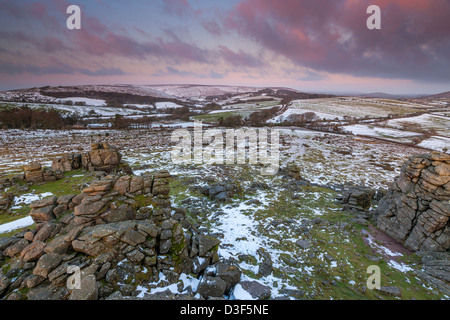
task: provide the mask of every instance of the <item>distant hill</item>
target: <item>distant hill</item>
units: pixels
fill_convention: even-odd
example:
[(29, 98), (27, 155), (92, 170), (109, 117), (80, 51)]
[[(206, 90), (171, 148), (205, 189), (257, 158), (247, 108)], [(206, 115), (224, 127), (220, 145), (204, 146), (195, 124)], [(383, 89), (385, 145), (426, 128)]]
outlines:
[(173, 85), (134, 85), (123, 84), (119, 85), (91, 85), (69, 86), (49, 86), (38, 88), (15, 90), (0, 92), (0, 100), (6, 101), (39, 102), (47, 102), (76, 97), (90, 99), (98, 99), (108, 101), (115, 101), (122, 104), (153, 104), (159, 102), (168, 101), (181, 104), (184, 102), (188, 102), (192, 103), (196, 102), (200, 103), (230, 100), (242, 100), (257, 99), (261, 100), (268, 99), (282, 99), (282, 103), (298, 99), (312, 99), (333, 97), (332, 95), (301, 92), (297, 89), (273, 87), (255, 87), (212, 85), (197, 85), (193, 84)]
[(417, 98), (421, 96), (422, 95), (402, 95), (390, 94), (382, 92), (376, 92), (374, 93), (361, 94), (357, 96), (372, 98), (376, 98), (395, 99), (416, 98)]
[(433, 95), (425, 96), (424, 96), (420, 98), (431, 99), (435, 99), (446, 98), (450, 98), (450, 91), (446, 91), (448, 92), (445, 92)]

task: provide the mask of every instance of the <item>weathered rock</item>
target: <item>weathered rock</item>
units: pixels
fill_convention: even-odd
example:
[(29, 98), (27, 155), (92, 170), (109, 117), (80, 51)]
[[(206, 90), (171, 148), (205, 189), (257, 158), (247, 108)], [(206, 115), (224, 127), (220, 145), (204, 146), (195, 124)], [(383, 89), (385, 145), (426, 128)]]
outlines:
[(52, 253), (48, 253), (44, 255), (38, 260), (38, 261), (34, 270), (33, 269), (33, 274), (41, 276), (45, 278), (47, 278), (48, 274), (52, 271), (61, 263), (63, 258), (61, 255)]
[(50, 181), (55, 181), (59, 179), (63, 178), (63, 174), (60, 170), (55, 171), (47, 168), (43, 168), (40, 163), (32, 163), (28, 165), (25, 165), (23, 168), (25, 172), (25, 181), (33, 183), (40, 183)]
[(91, 216), (95, 215), (101, 211), (105, 206), (106, 205), (106, 201), (100, 200), (102, 201), (98, 201), (86, 203), (82, 203), (78, 205), (74, 208), (74, 215), (77, 216)]
[(257, 250), (257, 252), (262, 259), (262, 261), (260, 265), (259, 264), (258, 274), (260, 274), (263, 276), (267, 276), (271, 274), (273, 269), (273, 263), (269, 253), (267, 252), (262, 248), (261, 248)]
[(160, 254), (165, 254), (169, 252), (172, 246), (172, 242), (171, 239), (167, 239), (165, 240), (161, 240), (160, 243), (159, 250)]
[(448, 173), (448, 160), (439, 160), (450, 158), (450, 156), (444, 153), (432, 152), (433, 153), (411, 157), (402, 167), (400, 176), (396, 178), (393, 188), (389, 189), (385, 197), (381, 200), (375, 216), (379, 228), (397, 240), (404, 243), (407, 248), (416, 251), (420, 250), (433, 251), (447, 251), (450, 247), (450, 227), (448, 223), (450, 216), (450, 190), (444, 187), (450, 180)]
[(200, 235), (198, 238), (199, 244), (199, 256), (204, 256), (212, 249), (216, 246), (220, 244), (220, 241), (216, 238), (209, 236), (204, 235)]
[[(96, 180), (83, 190), (82, 194), (47, 198), (33, 203), (31, 214), (37, 223), (36, 230), (24, 231), (10, 238), (0, 238), (0, 263), (11, 263), (2, 288), (0, 283), (0, 294), (17, 299), (72, 299), (79, 300), (104, 298), (109, 296), (118, 288), (123, 295), (135, 294), (136, 284), (133, 280), (145, 273), (146, 277), (157, 276), (160, 272), (164, 273), (170, 283), (177, 283), (180, 273), (191, 273), (197, 262), (196, 274), (201, 274), (208, 265), (218, 262), (217, 248), (220, 241), (213, 237), (202, 235), (198, 236), (184, 230), (179, 221), (186, 221), (186, 210), (172, 210), (169, 194), (169, 181), (170, 175), (166, 170), (152, 174), (145, 174), (140, 177), (111, 175), (95, 175), (101, 180)], [(215, 264), (216, 272), (213, 283), (204, 283), (204, 294), (209, 297), (220, 297), (240, 280), (241, 272), (237, 267), (226, 264)], [(82, 280), (91, 282), (79, 290), (68, 289), (66, 284), (70, 274), (66, 272), (69, 266), (79, 266), (83, 271)], [(99, 151), (93, 158), (89, 158), (91, 170), (95, 163), (115, 163), (114, 159), (101, 158), (106, 154), (101, 150), (116, 150), (99, 145), (95, 151)], [(68, 161), (57, 162), (61, 169), (69, 170)], [(15, 294), (18, 288), (29, 288), (27, 295)], [(146, 211), (147, 215), (137, 220), (136, 212)], [(3, 259), (2, 255), (16, 257), (20, 254), (20, 259)], [(177, 214), (177, 219), (172, 218), (173, 211)], [(0, 268), (0, 279), (4, 269)], [(43, 170), (45, 177), (47, 171)]]
[(399, 288), (398, 287), (388, 286), (383, 286), (379, 288), (381, 289), (377, 289), (377, 291), (383, 294), (399, 297), (401, 297), (401, 292)]
[(209, 264), (209, 260), (208, 258), (200, 257), (197, 256), (192, 259), (193, 266), (192, 271), (195, 274), (199, 274), (205, 270), (208, 266)]
[(53, 209), (57, 206), (53, 205), (50, 205), (45, 207), (41, 207), (34, 209), (29, 213), (32, 218), (36, 223), (40, 223), (48, 221), (55, 219), (55, 217), (53, 213)]
[(96, 171), (104, 171), (109, 173), (117, 169), (120, 162), (122, 156), (120, 154), (117, 149), (110, 146), (107, 144), (100, 143), (91, 145), (92, 149), (90, 152), (84, 153), (81, 155), (81, 159), (82, 167), (87, 170)]
[(145, 242), (146, 238), (145, 236), (144, 236), (140, 233), (134, 230), (130, 230), (126, 232), (121, 239), (124, 242), (129, 244), (130, 245), (135, 246), (144, 242)]
[(199, 293), (203, 296), (206, 297), (222, 297), (225, 293), (227, 287), (227, 283), (221, 278), (220, 277), (204, 276), (199, 284), (197, 288), (197, 293)]
[(129, 189), (129, 193), (134, 193), (142, 190), (143, 188), (144, 190), (144, 179), (141, 177), (137, 176), (133, 176), (131, 180)]
[(0, 296), (5, 292), (11, 282), (11, 280), (3, 274), (3, 273), (0, 269)]
[(130, 176), (121, 176), (116, 182), (114, 186), (114, 190), (118, 192), (119, 194), (123, 195), (129, 192), (130, 188), (130, 184), (131, 178)]
[(345, 192), (342, 203), (346, 205), (349, 209), (363, 210), (369, 210), (372, 204), (372, 200), (375, 194), (375, 190), (370, 188), (364, 187), (353, 187)]
[(242, 281), (236, 285), (235, 290), (242, 290), (250, 294), (253, 299), (262, 300), (269, 299), (271, 295), (271, 291), (270, 288), (256, 281)]
[(60, 158), (54, 159), (52, 162), (52, 169), (55, 171), (67, 172), (78, 169), (81, 167), (81, 154), (67, 154), (65, 155), (64, 155)]
[(15, 237), (12, 237), (8, 238), (0, 238), (0, 250), (4, 250), (8, 247), (15, 243), (15, 242), (19, 241), (19, 239)]
[(70, 245), (70, 241), (66, 240), (67, 235), (60, 235), (56, 237), (52, 240), (52, 241), (48, 243), (44, 250), (46, 253), (65, 254), (69, 249)]
[(90, 274), (83, 277), (82, 275), (81, 280), (80, 289), (74, 288), (69, 296), (69, 300), (97, 300), (98, 298), (98, 287), (96, 279), (94, 275)]
[(109, 210), (107, 211), (101, 215), (102, 220), (103, 220), (108, 223), (124, 221), (130, 220), (134, 220), (136, 216), (136, 211), (130, 205), (126, 204), (122, 204), (122, 205), (115, 209)]
[(242, 271), (236, 266), (225, 263), (223, 263), (219, 262), (219, 263), (214, 264), (215, 270), (215, 275), (225, 281), (227, 285), (226, 290), (227, 292), (240, 281), (242, 273)]
[(29, 206), (29, 207), (33, 209), (38, 208), (47, 207), (55, 204), (57, 200), (57, 197), (53, 196), (49, 197), (47, 197), (43, 199), (32, 202)]
[(46, 246), (47, 245), (43, 242), (39, 240), (37, 240), (25, 248), (23, 250), (21, 253), (21, 257), (24, 262), (36, 261), (44, 254), (44, 250)]
[(90, 256), (96, 256), (103, 252), (108, 248), (107, 244), (104, 243), (96, 240), (87, 236), (83, 236), (81, 240), (74, 240), (71, 244), (74, 250), (78, 252), (82, 252)]
[(296, 243), (299, 247), (303, 249), (307, 249), (311, 246), (311, 242), (310, 242), (306, 240), (297, 240)]
[(3, 255), (11, 257), (13, 257), (18, 254), (22, 252), (29, 244), (29, 242), (28, 241), (24, 239), (20, 239), (20, 240), (16, 242), (7, 248), (3, 251)]
[(32, 274), (26, 278), (23, 282), (23, 286), (27, 288), (33, 288), (45, 281), (45, 279), (44, 277)]
[(27, 298), (30, 300), (60, 300), (67, 295), (68, 291), (69, 290), (65, 287), (67, 286), (62, 286), (58, 287), (52, 284), (51, 284), (44, 286), (40, 286), (30, 289), (27, 294)]
[(6, 211), (9, 207), (14, 199), (14, 194), (10, 193), (5, 193), (0, 195), (0, 213), (1, 215), (2, 211)]
[(40, 163), (34, 162), (23, 166), (24, 171), (37, 171), (42, 169), (42, 165)]
[(57, 226), (57, 224), (50, 221), (51, 222), (46, 222), (41, 224), (39, 227), (40, 227), (38, 231), (35, 235), (33, 239), (33, 241), (45, 241), (50, 237)]

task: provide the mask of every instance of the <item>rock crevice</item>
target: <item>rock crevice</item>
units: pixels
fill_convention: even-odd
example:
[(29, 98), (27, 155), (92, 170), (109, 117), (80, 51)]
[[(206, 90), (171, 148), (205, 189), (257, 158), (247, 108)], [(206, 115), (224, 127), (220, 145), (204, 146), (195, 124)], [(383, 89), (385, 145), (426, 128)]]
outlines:
[(415, 251), (450, 251), (450, 155), (438, 152), (428, 154), (413, 156), (402, 166), (401, 173), (395, 180), (392, 187), (388, 191), (385, 197), (381, 200), (375, 216), (379, 228), (397, 240), (403, 243), (408, 248)]

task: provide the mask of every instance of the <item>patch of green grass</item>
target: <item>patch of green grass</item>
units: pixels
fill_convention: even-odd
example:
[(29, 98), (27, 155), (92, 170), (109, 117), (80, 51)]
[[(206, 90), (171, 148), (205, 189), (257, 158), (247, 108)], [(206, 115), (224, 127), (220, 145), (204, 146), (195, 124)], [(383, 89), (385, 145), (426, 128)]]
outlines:
[(56, 181), (51, 182), (47, 182), (39, 185), (34, 185), (30, 187), (31, 191), (38, 194), (43, 193), (51, 192), (53, 195), (58, 196), (73, 194), (79, 194), (83, 189), (85, 184), (87, 184), (96, 179), (91, 174), (80, 169), (64, 173), (64, 178)]
[(235, 112), (229, 111), (231, 112), (226, 112), (209, 114), (194, 116), (191, 118), (194, 120), (198, 120), (206, 122), (217, 123), (218, 123), (220, 118), (225, 118), (231, 116), (238, 115), (239, 113), (240, 112)]

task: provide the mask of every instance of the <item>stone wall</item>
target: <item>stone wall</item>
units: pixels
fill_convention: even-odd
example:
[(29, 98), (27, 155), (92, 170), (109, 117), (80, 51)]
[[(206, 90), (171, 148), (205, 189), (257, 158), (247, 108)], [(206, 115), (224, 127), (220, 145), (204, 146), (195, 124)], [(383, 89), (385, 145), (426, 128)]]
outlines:
[(402, 167), (400, 176), (396, 178), (392, 188), (388, 190), (387, 195), (381, 200), (376, 213), (377, 224), (380, 229), (399, 241), (404, 243), (406, 247), (415, 251), (419, 250), (430, 251), (448, 251), (450, 247), (450, 155), (445, 153), (434, 152), (411, 157)]

